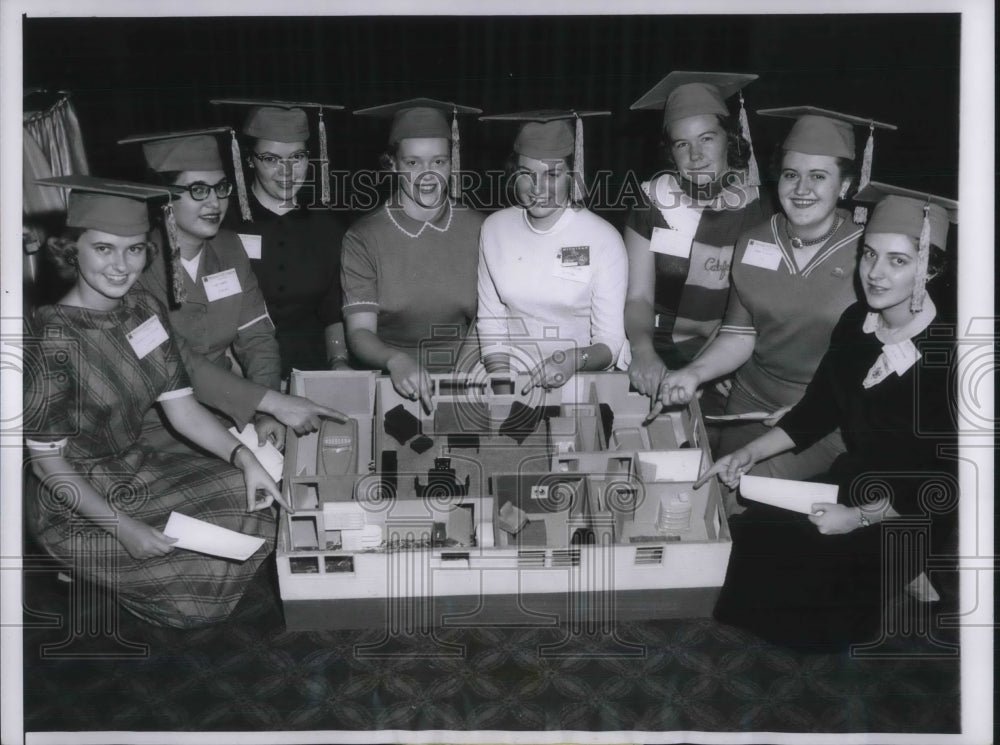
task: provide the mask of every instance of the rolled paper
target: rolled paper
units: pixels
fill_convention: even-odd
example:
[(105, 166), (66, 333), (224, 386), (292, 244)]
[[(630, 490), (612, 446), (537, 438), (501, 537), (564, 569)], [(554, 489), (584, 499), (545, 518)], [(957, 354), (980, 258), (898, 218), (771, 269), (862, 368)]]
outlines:
[(812, 504), (819, 502), (837, 503), (838, 488), (836, 485), (755, 476), (743, 474), (740, 479), (739, 491), (742, 497), (757, 502), (805, 514), (812, 514)]

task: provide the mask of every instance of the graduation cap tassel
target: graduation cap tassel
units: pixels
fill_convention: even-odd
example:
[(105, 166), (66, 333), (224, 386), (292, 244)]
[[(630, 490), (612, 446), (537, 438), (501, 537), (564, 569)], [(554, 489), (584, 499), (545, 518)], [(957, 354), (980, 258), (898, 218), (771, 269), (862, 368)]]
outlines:
[(321, 201), (324, 206), (329, 206), (331, 197), (330, 192), (330, 180), (329, 167), (328, 144), (327, 136), (323, 114), (322, 107), (319, 108), (318, 123), (319, 155), (321, 184)]
[(585, 178), (584, 157), (584, 147), (583, 118), (574, 112), (575, 116), (574, 170), (573, 187), (573, 202), (576, 203), (583, 201), (582, 186)]
[(235, 130), (231, 130), (231, 150), (238, 197), (240, 205), (242, 219), (247, 222), (252, 222), (252, 217), (248, 200), (244, 173), (243, 171), (239, 145), (237, 139)]
[(169, 267), (171, 275), (171, 292), (173, 300), (177, 307), (181, 306), (187, 298), (182, 274), (184, 270), (182, 266), (177, 233), (178, 229), (172, 205), (168, 203), (163, 208), (165, 229), (169, 252)]
[(748, 120), (748, 116), (745, 109), (743, 96), (740, 92), (739, 97), (740, 106), (739, 111), (739, 123), (743, 139), (745, 139), (749, 147), (749, 154), (747, 166), (748, 185), (753, 186), (761, 186), (759, 170), (753, 149)]
[(930, 222), (929, 215), (930, 207), (928, 203), (923, 206), (923, 218), (918, 243), (918, 252), (914, 288), (910, 303), (910, 310), (914, 315), (922, 310), (926, 294), (927, 271), (929, 258), (930, 244)]
[(456, 107), (453, 111), (453, 117), (451, 125), (451, 141), (452, 143), (451, 154), (450, 191), (452, 198), (457, 199), (459, 195), (459, 184), (461, 164), (460, 163), (460, 140)]
[[(859, 180), (858, 191), (867, 186), (870, 181), (873, 156), (873, 141), (874, 123), (869, 123), (869, 133), (864, 150), (863, 154)], [(867, 220), (867, 207), (855, 207), (854, 214), (854, 220), (855, 224), (864, 224)]]

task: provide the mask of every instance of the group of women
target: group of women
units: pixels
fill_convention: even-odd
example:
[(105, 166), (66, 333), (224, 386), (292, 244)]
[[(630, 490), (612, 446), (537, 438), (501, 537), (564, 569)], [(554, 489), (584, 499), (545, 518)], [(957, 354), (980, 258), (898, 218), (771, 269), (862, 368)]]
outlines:
[[(118, 594), (127, 608), (154, 622), (185, 627), (225, 618), (273, 541), (272, 499), (291, 509), (256, 461), (219, 423), (253, 424), (261, 442), (316, 430), (322, 417), (342, 417), (322, 404), (280, 392), (290, 369), (363, 368), (385, 371), (399, 394), (433, 408), (430, 372), (527, 372), (527, 387), (558, 388), (578, 372), (623, 368), (654, 411), (700, 399), (706, 414), (764, 413), (768, 421), (722, 427), (709, 473), (734, 489), (742, 472), (798, 479), (831, 479), (840, 485), (839, 504), (816, 504), (811, 515), (779, 514), (727, 498), (735, 547), (716, 616), (780, 642), (835, 643), (869, 638), (880, 608), (881, 520), (921, 512), (919, 480), (900, 479), (891, 495), (863, 504), (852, 503), (854, 480), (872, 472), (911, 473), (942, 463), (936, 440), (917, 433), (950, 431), (946, 371), (926, 365), (918, 347), (940, 320), (924, 285), (943, 271), (943, 249), (953, 202), (870, 182), (870, 146), (858, 164), (854, 128), (884, 124), (809, 107), (761, 112), (795, 119), (776, 158), (778, 213), (759, 184), (743, 111), (735, 117), (726, 102), (757, 76), (714, 73), (671, 73), (633, 106), (662, 109), (667, 169), (643, 185), (645, 201), (628, 215), (624, 235), (577, 201), (583, 176), (582, 119), (597, 112), (530, 112), (493, 118), (519, 123), (507, 169), (513, 205), (485, 217), (456, 200), (457, 116), (479, 110), (422, 98), (356, 112), (392, 120), (381, 168), (397, 175), (389, 200), (344, 232), (326, 210), (311, 209), (301, 191), (310, 167), (310, 104), (252, 102), (243, 130), (250, 154), (236, 167), (241, 210), (228, 210), (233, 187), (221, 161), (217, 129), (139, 138), (150, 174), (146, 192), (78, 182), (71, 193), (67, 235), (50, 241), (50, 252), (74, 283), (59, 303), (38, 309), (31, 323), (46, 362), (25, 380), (34, 489), (28, 501), (33, 532), (50, 552), (71, 561), (75, 533), (96, 522), (115, 537), (103, 558), (115, 569)], [(253, 559), (240, 565), (175, 549), (161, 529), (173, 509), (268, 539)], [(859, 198), (875, 205), (866, 229), (841, 207), (865, 179)], [(167, 201), (163, 223), (151, 230), (139, 198)], [(72, 499), (53, 500), (59, 477), (72, 484)], [(91, 577), (106, 577), (106, 567), (90, 562)], [(115, 499), (124, 487), (142, 498)], [(792, 621), (812, 612), (815, 624)]]

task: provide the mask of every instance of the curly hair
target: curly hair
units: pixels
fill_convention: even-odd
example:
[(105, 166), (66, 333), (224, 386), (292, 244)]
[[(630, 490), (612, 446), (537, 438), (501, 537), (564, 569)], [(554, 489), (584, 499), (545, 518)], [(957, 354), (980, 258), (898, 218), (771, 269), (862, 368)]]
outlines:
[[(743, 170), (747, 168), (751, 152), (751, 145), (742, 135), (738, 119), (731, 115), (725, 115), (715, 114), (718, 123), (725, 133), (727, 140), (727, 162), (730, 169)], [(661, 140), (660, 144), (667, 169), (675, 172), (679, 170), (672, 153), (672, 140), (669, 133), (669, 126), (665, 125), (661, 131)]]
[(62, 235), (49, 237), (45, 242), (43, 255), (54, 268), (58, 277), (62, 280), (68, 282), (76, 281), (77, 275), (77, 241), (84, 231), (80, 228), (67, 228)]
[[(61, 235), (49, 237), (45, 243), (43, 255), (54, 268), (59, 278), (67, 282), (75, 282), (78, 276), (78, 248), (77, 244), (80, 237), (87, 229), (68, 227)], [(153, 241), (146, 241), (146, 261), (144, 267), (144, 272), (158, 254), (158, 249)]]

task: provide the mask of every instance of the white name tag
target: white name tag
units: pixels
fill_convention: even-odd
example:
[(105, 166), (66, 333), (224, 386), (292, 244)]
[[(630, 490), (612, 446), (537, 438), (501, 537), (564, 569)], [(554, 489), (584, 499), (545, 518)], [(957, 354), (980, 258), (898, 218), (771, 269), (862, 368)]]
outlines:
[(237, 234), (249, 259), (261, 259), (262, 238), (260, 235), (248, 234)]
[(883, 351), (890, 366), (895, 373), (900, 376), (904, 373), (920, 359), (920, 355), (912, 341), (908, 339), (898, 343), (883, 346)]
[(551, 273), (555, 277), (587, 284), (591, 278), (590, 251), (588, 246), (562, 247), (556, 255), (556, 265)]
[(780, 250), (776, 244), (754, 240), (750, 240), (745, 251), (741, 263), (773, 271), (780, 265), (782, 257)]
[(240, 293), (242, 289), (235, 269), (231, 268), (211, 275), (205, 276), (202, 281), (203, 281), (207, 299), (211, 302)]
[(154, 315), (125, 335), (138, 359), (142, 359), (168, 339), (168, 335), (163, 326), (158, 316)]
[(669, 255), (684, 259), (690, 258), (694, 234), (674, 229), (654, 227), (650, 242), (650, 250), (657, 253)]

